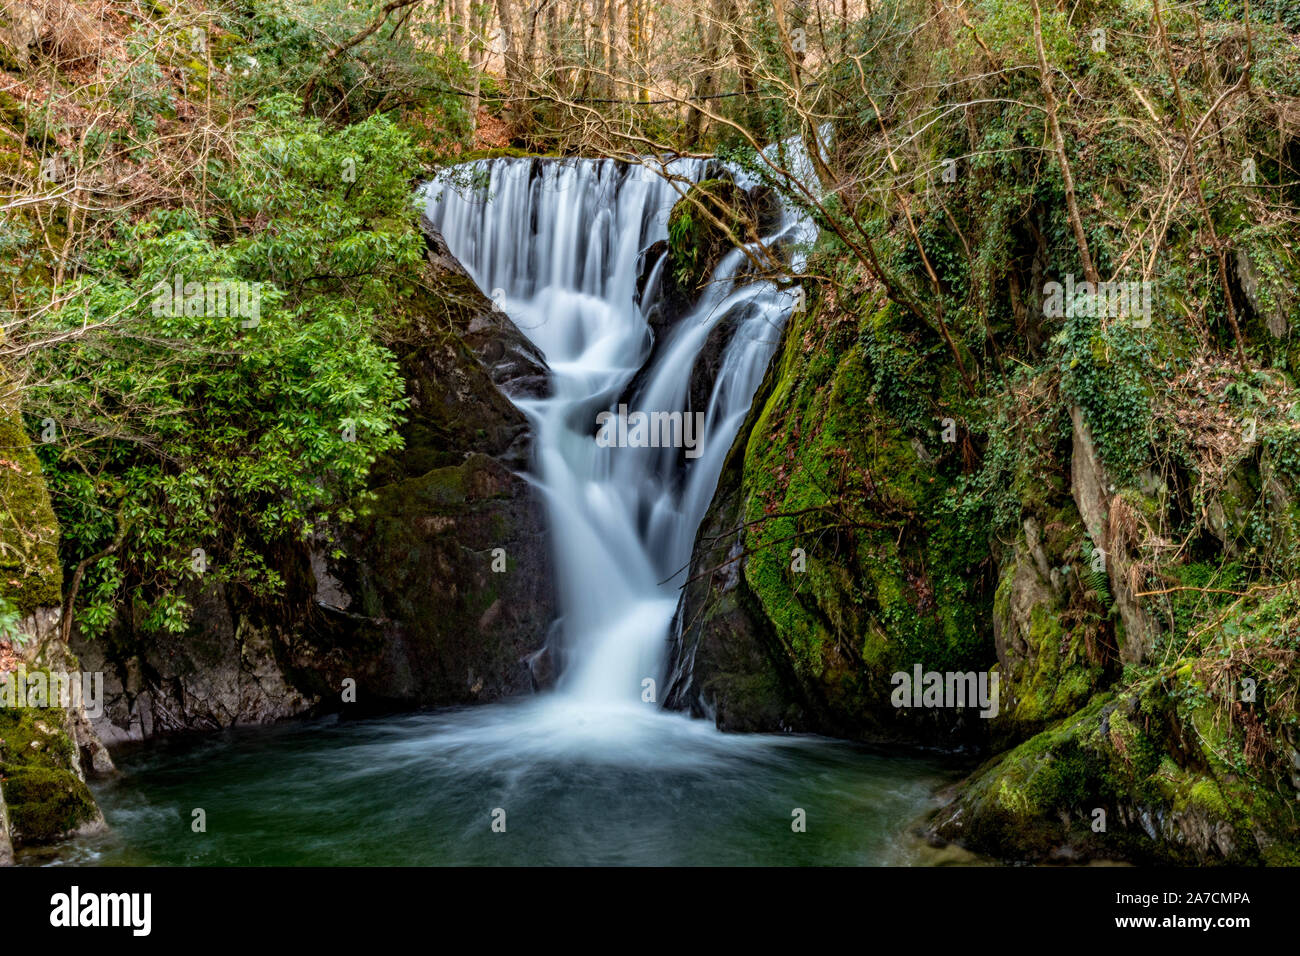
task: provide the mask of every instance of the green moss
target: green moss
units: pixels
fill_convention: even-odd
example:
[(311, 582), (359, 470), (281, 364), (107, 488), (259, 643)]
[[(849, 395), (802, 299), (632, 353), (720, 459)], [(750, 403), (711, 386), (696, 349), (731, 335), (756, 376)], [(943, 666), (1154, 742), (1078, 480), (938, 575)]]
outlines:
[(57, 551), (59, 532), (39, 463), (16, 410), (0, 406), (0, 596), (14, 606), (23, 617), (29, 615), (39, 608), (60, 606), (62, 597), (62, 573)]
[[(1101, 668), (1088, 662), (1079, 628), (1068, 632), (1062, 621), (1063, 606), (1054, 599), (1035, 603), (1030, 612), (1029, 633), (1020, 635), (1028, 649), (1028, 657), (1018, 671), (1008, 675), (1014, 695), (1014, 707), (1007, 710), (1004, 720), (1022, 727), (1035, 728), (1078, 710), (1093, 693), (1101, 678)], [(1009, 608), (1012, 575), (1004, 572), (995, 600), (995, 611), (1008, 627), (1012, 627)]]
[(63, 725), (65, 715), (61, 707), (45, 708), (0, 708), (0, 781), (16, 840), (26, 844), (48, 842), (98, 818), (99, 812), (87, 787), (75, 772), (79, 756)]
[(1226, 819), (1232, 816), (1229, 806), (1218, 786), (1217, 782), (1208, 778), (1200, 778), (1192, 786), (1188, 796), (1189, 803), (1200, 807), (1217, 817)]
[[(1178, 715), (1177, 691), (1158, 680), (1145, 680), (1126, 693), (1098, 695), (1076, 714), (1029, 739), (974, 774), (959, 799), (961, 826), (947, 824), (947, 835), (1008, 858), (1045, 859), (1055, 847), (1070, 843), (1085, 854), (1173, 863), (1252, 863), (1289, 859), (1296, 855), (1294, 810), (1277, 791), (1232, 773), (1212, 752), (1222, 743), (1202, 737), (1200, 727), (1212, 728), (1211, 713), (1203, 707), (1186, 719)], [(1082, 824), (1096, 807), (1107, 812), (1108, 830), (1096, 834)], [(1158, 821), (1169, 830), (1153, 841), (1140, 820)], [(1230, 834), (1225, 845), (1216, 834)]]
[[(892, 735), (897, 721), (922, 718), (896, 710), (889, 699), (891, 674), (920, 662), (926, 669), (982, 670), (995, 659), (988, 623), (991, 598), (979, 595), (971, 569), (988, 558), (988, 539), (950, 513), (953, 476), (924, 444), (936, 436), (916, 436), (876, 400), (875, 360), (864, 343), (834, 332), (825, 347), (808, 348), (808, 338), (826, 335), (826, 324), (845, 327), (841, 314), (818, 307), (792, 317), (743, 452), (744, 579), (756, 608), (782, 648), (798, 681), (825, 702), (844, 726), (867, 726)], [(791, 548), (806, 551), (806, 572), (791, 570)]]
[(13, 73), (21, 73), (24, 68), (24, 64), (5, 44), (0, 44), (0, 69)]
[(78, 758), (73, 744), (63, 729), (64, 713), (61, 708), (14, 708), (0, 707), (0, 769), (7, 773), (17, 769), (48, 769), (69, 770)]
[(25, 844), (45, 843), (60, 838), (97, 819), (99, 812), (87, 787), (76, 775), (68, 771), (44, 768), (30, 768), (7, 774), (3, 782), (3, 790), (15, 836)]
[(1094, 776), (1095, 766), (1078, 746), (1067, 744), (1050, 753), (1034, 767), (1025, 784), (1025, 791), (1033, 814), (1044, 815), (1059, 807), (1073, 808), (1082, 806), (1099, 788)]

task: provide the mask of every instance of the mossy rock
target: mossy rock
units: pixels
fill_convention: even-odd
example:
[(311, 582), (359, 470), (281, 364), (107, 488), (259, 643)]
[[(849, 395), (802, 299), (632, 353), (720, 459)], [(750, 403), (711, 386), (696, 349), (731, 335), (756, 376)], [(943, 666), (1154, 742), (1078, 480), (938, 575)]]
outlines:
[(47, 843), (74, 834), (88, 824), (93, 824), (103, 819), (86, 784), (71, 772), (45, 768), (30, 768), (7, 774), (2, 784), (14, 836), (26, 844)]
[(699, 181), (673, 206), (668, 219), (669, 264), (674, 278), (681, 289), (688, 293), (698, 293), (727, 252), (736, 247), (738, 242), (751, 241), (757, 234), (753, 204), (745, 191), (729, 178), (715, 178)]
[(452, 165), (479, 160), (485, 160), (503, 158), (555, 158), (560, 154), (553, 152), (547, 152), (541, 153), (514, 146), (490, 147), (465, 151), (450, 157), (449, 161)]
[[(775, 392), (747, 448), (748, 500), (745, 578), (769, 620), (791, 649), (795, 671), (814, 683), (846, 723), (909, 721), (921, 715), (900, 713), (889, 700), (890, 676), (920, 663), (925, 669), (982, 670), (994, 661), (991, 635), (981, 624), (988, 602), (970, 584), (967, 569), (987, 555), (987, 542), (955, 540), (941, 504), (950, 491), (942, 464), (900, 422), (871, 400), (872, 358), (860, 344), (807, 356), (796, 332)], [(813, 530), (836, 514), (851, 527), (831, 537)], [(806, 572), (792, 572), (789, 551), (793, 544), (805, 548)], [(769, 514), (796, 515), (825, 508), (819, 518), (763, 518)]]
[(20, 137), (32, 148), (39, 151), (45, 148), (47, 143), (54, 143), (54, 133), (43, 117), (27, 108), (9, 93), (0, 90), (0, 123), (16, 138)]
[(18, 769), (46, 769), (71, 770), (78, 758), (74, 746), (62, 727), (65, 715), (61, 708), (22, 708), (0, 707), (0, 772), (6, 773)]
[(1055, 533), (1047, 534), (1037, 519), (1027, 516), (1008, 558), (1002, 564), (992, 610), (1002, 682), (1002, 708), (996, 722), (999, 738), (1014, 742), (1042, 730), (1046, 725), (1078, 711), (1104, 682), (1105, 673), (1101, 661), (1092, 659), (1085, 629), (1089, 622), (1073, 619), (1067, 613), (1072, 588), (1077, 597), (1085, 588), (1079, 576), (1061, 566), (1072, 557), (1063, 550), (1063, 541), (1083, 539), (1082, 525), (1072, 501), (1046, 515), (1046, 524)]
[(60, 606), (62, 599), (62, 571), (57, 552), (59, 531), (40, 466), (16, 409), (0, 406), (0, 596), (26, 617), (40, 608)]
[(25, 63), (7, 46), (0, 42), (0, 70), (13, 73), (22, 73), (25, 68)]
[[(990, 629), (992, 594), (981, 592), (973, 569), (988, 559), (988, 539), (975, 527), (967, 529), (946, 510), (954, 475), (934, 437), (916, 434), (874, 398), (875, 359), (862, 340), (842, 334), (844, 325), (859, 326), (858, 319), (815, 302), (811, 311), (791, 317), (779, 351), (721, 477), (715, 507), (700, 535), (727, 545), (695, 556), (695, 572), (725, 565), (739, 574), (712, 575), (706, 587), (689, 589), (685, 617), (693, 622), (687, 642), (696, 644), (694, 694), (717, 688), (718, 720), (744, 713), (746, 730), (753, 719), (788, 711), (785, 700), (797, 702), (808, 716), (802, 726), (861, 739), (947, 741), (981, 739), (987, 727), (972, 711), (896, 708), (891, 701), (892, 675), (920, 663), (927, 670), (981, 671), (997, 659)], [(738, 646), (740, 634), (748, 634), (756, 654)], [(708, 700), (691, 700), (691, 709), (708, 712)], [(783, 695), (773, 692), (774, 676), (787, 682)], [(873, 314), (859, 321), (869, 326), (879, 318)], [(774, 720), (762, 729), (783, 729)], [(771, 663), (757, 663), (759, 650)]]
[(1172, 688), (1159, 681), (1150, 681), (1116, 693), (1099, 694), (1075, 714), (983, 765), (963, 786), (954, 801), (936, 813), (931, 825), (938, 835), (974, 849), (1017, 861), (1108, 859), (1180, 865), (1287, 863), (1300, 859), (1300, 846), (1290, 807), (1274, 787), (1249, 780), (1217, 761), (1218, 746), (1200, 728), (1198, 718), (1179, 707)]

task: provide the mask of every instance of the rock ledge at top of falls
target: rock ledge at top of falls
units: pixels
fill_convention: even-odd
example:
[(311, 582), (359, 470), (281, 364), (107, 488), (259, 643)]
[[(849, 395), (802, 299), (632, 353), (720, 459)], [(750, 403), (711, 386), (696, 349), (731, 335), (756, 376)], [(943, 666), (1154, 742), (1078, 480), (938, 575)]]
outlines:
[[(490, 700), (530, 690), (534, 680), (524, 660), (543, 647), (554, 611), (549, 551), (540, 500), (519, 472), (528, 465), (532, 437), (526, 418), (505, 394), (537, 395), (546, 388), (547, 370), (541, 355), (479, 289), (426, 221), (426, 288), (407, 302), (389, 346), (399, 360), (410, 404), (403, 432), (406, 448), (378, 460), (372, 471), (373, 500), (360, 502), (355, 522), (334, 529), (335, 541), (285, 545), (278, 568), (286, 587), (279, 599), (259, 601), (213, 583), (188, 596), (196, 609), (190, 628), (178, 635), (143, 634), (121, 620), (109, 640), (72, 640), (85, 669), (105, 671), (106, 708), (95, 728), (108, 745), (170, 733), (266, 723), (302, 714), (338, 711), (354, 714)], [(355, 703), (343, 703), (343, 686), (348, 678), (356, 682)], [(493, 571), (494, 549), (504, 549), (505, 571)]]

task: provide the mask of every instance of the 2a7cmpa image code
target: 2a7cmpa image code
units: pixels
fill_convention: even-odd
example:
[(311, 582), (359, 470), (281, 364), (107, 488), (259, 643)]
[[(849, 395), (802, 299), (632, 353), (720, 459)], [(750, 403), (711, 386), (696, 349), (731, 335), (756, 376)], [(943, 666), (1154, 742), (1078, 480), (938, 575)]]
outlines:
[[(1137, 906), (1145, 909), (1156, 907), (1165, 912), (1134, 915), (1128, 913), (1113, 916), (1115, 928), (1176, 929), (1208, 931), (1218, 929), (1242, 929), (1252, 927), (1251, 917), (1243, 913), (1243, 908), (1250, 904), (1249, 893), (1230, 891), (1166, 891), (1158, 893), (1116, 893), (1115, 901), (1123, 911)], [(1232, 907), (1233, 913), (1220, 915), (1213, 910), (1217, 907)], [(1168, 907), (1181, 907), (1185, 909), (1169, 911)]]

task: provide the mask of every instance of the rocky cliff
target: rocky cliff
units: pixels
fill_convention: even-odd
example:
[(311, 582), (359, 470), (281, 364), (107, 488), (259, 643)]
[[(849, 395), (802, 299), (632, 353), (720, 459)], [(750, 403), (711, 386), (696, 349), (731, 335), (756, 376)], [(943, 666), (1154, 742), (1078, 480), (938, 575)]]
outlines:
[[(952, 371), (917, 374), (906, 353), (927, 347), (903, 315), (864, 285), (851, 298), (828, 291), (790, 319), (775, 361), (733, 448), (699, 536), (679, 621), (669, 702), (734, 731), (810, 730), (867, 740), (974, 746), (992, 755), (929, 824), (931, 834), (1009, 859), (1045, 861), (1109, 858), (1203, 864), (1295, 862), (1300, 764), (1294, 729), (1296, 598), (1286, 572), (1296, 529), (1291, 417), (1296, 391), (1288, 368), (1255, 373), (1252, 392), (1230, 383), (1241, 376), (1225, 360), (1183, 364), (1184, 332), (1170, 325), (1148, 335), (1140, 360), (1121, 328), (1071, 332), (1064, 360), (1044, 362), (972, 405)], [(1126, 468), (1115, 423), (1102, 408), (1163, 360), (1172, 384), (1139, 398), (1168, 441), (1177, 436), (1196, 466)], [(998, 712), (984, 720), (973, 707), (897, 707), (891, 679), (920, 665), (923, 671), (996, 673), (1000, 682)], [(1082, 404), (1071, 399), (1071, 376), (1092, 376)]]

